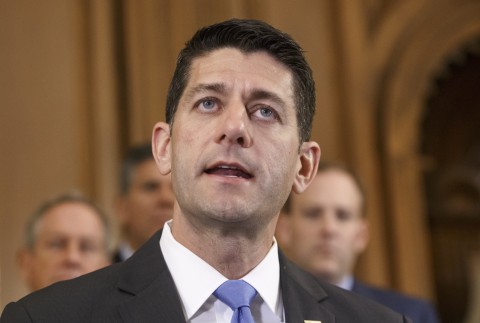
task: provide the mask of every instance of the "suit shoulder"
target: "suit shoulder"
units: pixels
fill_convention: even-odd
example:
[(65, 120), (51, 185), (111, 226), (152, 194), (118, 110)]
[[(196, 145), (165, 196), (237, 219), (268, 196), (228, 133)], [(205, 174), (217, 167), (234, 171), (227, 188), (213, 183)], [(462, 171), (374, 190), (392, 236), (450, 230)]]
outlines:
[(285, 258), (281, 256), (282, 270), (281, 280), (282, 282), (282, 292), (284, 300), (285, 312), (288, 320), (293, 320), (289, 310), (295, 311), (296, 308), (302, 308), (303, 311), (311, 314), (316, 313), (318, 317), (328, 317), (332, 315), (338, 323), (356, 322), (357, 323), (386, 322), (390, 323), (399, 322), (405, 322), (403, 316), (384, 306), (362, 296), (345, 290), (321, 280), (300, 268)]
[(372, 322), (404, 322), (404, 319), (401, 314), (379, 303), (368, 298), (327, 283), (323, 283), (323, 287), (328, 293), (330, 301), (332, 307), (341, 309), (342, 314), (348, 315), (351, 317), (355, 317), (355, 315), (360, 315), (365, 318), (367, 318)]
[[(91, 321), (91, 316), (94, 309), (100, 305), (104, 306), (112, 299), (112, 295), (119, 294), (114, 292), (117, 288), (116, 285), (118, 280), (117, 265), (113, 265), (79, 277), (74, 279), (59, 282), (32, 293), (13, 303), (8, 304), (3, 313), (1, 323), (21, 321), (17, 319), (11, 321), (11, 318), (28, 317), (35, 317), (35, 320), (41, 322), (86, 322)], [(28, 322), (29, 320), (23, 319), (22, 322)]]
[(394, 291), (374, 286), (359, 282), (355, 282), (354, 292), (369, 297), (373, 299), (380, 299), (398, 303), (404, 303), (410, 306), (432, 306), (431, 303), (426, 300)]
[(380, 303), (398, 312), (406, 315), (416, 322), (435, 323), (439, 322), (438, 316), (435, 308), (432, 303), (426, 300), (394, 291), (377, 287), (360, 282), (355, 281), (354, 288), (354, 292)]

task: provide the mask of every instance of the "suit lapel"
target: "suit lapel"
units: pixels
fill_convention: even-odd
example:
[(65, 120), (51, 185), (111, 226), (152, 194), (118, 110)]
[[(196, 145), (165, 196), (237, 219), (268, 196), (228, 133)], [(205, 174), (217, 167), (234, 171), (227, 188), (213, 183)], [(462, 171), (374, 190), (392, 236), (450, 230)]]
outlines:
[[(159, 242), (161, 235), (161, 231), (159, 231), (129, 259), (121, 264), (120, 276), (118, 288), (122, 293), (130, 294), (131, 298), (118, 307), (118, 312), (124, 322), (185, 322), (185, 318), (177, 291), (160, 249)], [(335, 317), (322, 303), (328, 296), (316, 279), (289, 262), (280, 251), (279, 256), (281, 272), (280, 276), (283, 301), (285, 310), (286, 322), (303, 322), (307, 320), (318, 321), (322, 323), (335, 323)]]
[(322, 303), (326, 300), (328, 296), (324, 290), (314, 278), (294, 265), (279, 251), (280, 266), (281, 270), (280, 277), (283, 301), (285, 313), (285, 318), (287, 323), (293, 322), (316, 321), (323, 323), (335, 323), (335, 317)]
[(167, 267), (160, 248), (159, 243), (161, 235), (161, 230), (142, 247), (129, 259), (125, 262), (120, 275), (120, 279), (118, 285), (119, 290), (132, 295), (131, 299), (118, 307), (118, 311), (124, 322), (185, 322), (183, 311), (177, 291), (170, 273)]

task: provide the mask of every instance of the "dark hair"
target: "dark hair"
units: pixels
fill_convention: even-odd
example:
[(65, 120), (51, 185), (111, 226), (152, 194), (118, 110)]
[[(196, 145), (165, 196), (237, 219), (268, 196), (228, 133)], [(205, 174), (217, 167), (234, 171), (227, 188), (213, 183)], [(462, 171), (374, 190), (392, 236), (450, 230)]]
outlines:
[(109, 218), (105, 212), (92, 200), (88, 198), (78, 191), (70, 191), (72, 192), (63, 193), (47, 200), (40, 205), (32, 214), (27, 222), (25, 236), (25, 243), (26, 247), (31, 249), (34, 247), (36, 240), (36, 229), (39, 222), (47, 212), (57, 206), (68, 203), (77, 203), (85, 205), (91, 208), (100, 219), (104, 229), (104, 245), (107, 252), (110, 250), (111, 236), (111, 230)]
[(231, 19), (226, 21), (202, 28), (196, 32), (194, 36), (186, 44), (179, 54), (175, 71), (169, 87), (166, 104), (166, 121), (172, 126), (178, 105), (189, 78), (190, 69), (192, 62), (195, 58), (201, 57), (215, 50), (228, 47), (237, 49), (246, 53), (265, 51), (287, 67), (293, 74), (293, 88), (295, 95), (294, 101), (297, 109), (297, 120), (300, 143), (309, 140), (311, 132), (313, 118), (315, 111), (315, 86), (311, 69), (304, 56), (302, 48), (287, 34), (280, 31), (264, 22), (256, 20)]
[(119, 177), (119, 184), (120, 194), (125, 194), (129, 191), (132, 181), (133, 174), (136, 168), (142, 163), (147, 160), (153, 160), (154, 158), (152, 153), (151, 142), (145, 143), (130, 147), (126, 152), (122, 160)]
[[(337, 171), (345, 174), (351, 178), (359, 191), (362, 202), (362, 208), (361, 206), (362, 215), (365, 215), (366, 211), (366, 192), (360, 178), (354, 171), (344, 164), (339, 162), (325, 161), (320, 161), (318, 165), (317, 171), (317, 175), (323, 173), (330, 171)], [(283, 213), (287, 215), (290, 214), (291, 208), (291, 197), (293, 193), (291, 193), (288, 198), (282, 209)]]

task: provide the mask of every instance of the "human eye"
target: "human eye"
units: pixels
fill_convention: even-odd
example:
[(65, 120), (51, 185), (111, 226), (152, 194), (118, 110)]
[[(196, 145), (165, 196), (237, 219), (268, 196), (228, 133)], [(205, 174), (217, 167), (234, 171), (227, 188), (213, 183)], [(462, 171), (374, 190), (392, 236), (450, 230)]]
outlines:
[(302, 213), (303, 213), (303, 216), (305, 219), (314, 220), (320, 216), (320, 211), (316, 209), (304, 209)]
[(263, 117), (268, 118), (269, 118), (273, 117), (274, 113), (271, 109), (267, 108), (264, 107), (264, 108), (259, 109), (259, 112)]
[(82, 241), (80, 245), (80, 248), (81, 252), (86, 253), (96, 253), (100, 248), (99, 244), (93, 241)]
[(48, 249), (53, 250), (60, 250), (64, 247), (65, 243), (63, 239), (57, 238), (55, 239), (53, 239), (47, 240), (45, 244)]
[(218, 109), (218, 105), (216, 100), (213, 98), (207, 97), (209, 98), (204, 98), (199, 101), (196, 105), (197, 109), (208, 112), (212, 111), (216, 111)]
[(156, 191), (159, 187), (160, 186), (159, 183), (151, 181), (149, 182), (147, 182), (142, 185), (142, 190), (145, 192), (152, 192)]
[(340, 209), (336, 211), (336, 215), (337, 219), (343, 222), (350, 221), (348, 220), (352, 219), (352, 213), (346, 210)]
[(270, 121), (280, 120), (278, 113), (272, 107), (264, 105), (261, 105), (254, 110), (252, 114), (255, 117), (261, 120), (265, 120)]

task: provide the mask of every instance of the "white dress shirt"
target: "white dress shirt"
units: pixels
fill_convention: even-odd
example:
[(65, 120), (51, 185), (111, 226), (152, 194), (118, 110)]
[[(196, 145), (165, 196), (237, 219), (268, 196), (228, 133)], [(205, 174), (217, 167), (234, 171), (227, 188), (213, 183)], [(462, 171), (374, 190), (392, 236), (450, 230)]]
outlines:
[(126, 241), (122, 241), (119, 245), (118, 251), (121, 261), (124, 261), (131, 257), (133, 255), (134, 251), (131, 247)]
[(345, 277), (337, 284), (335, 284), (339, 287), (343, 289), (351, 291), (353, 288), (354, 280), (353, 276), (350, 275)]
[[(187, 323), (230, 323), (233, 313), (232, 309), (215, 297), (213, 293), (220, 285), (228, 279), (195, 254), (176, 241), (171, 232), (170, 225), (171, 219), (164, 226), (160, 242), (160, 246), (167, 265), (172, 276), (179, 294)], [(278, 256), (278, 247), (274, 238), (273, 245), (263, 260), (250, 272), (242, 278), (256, 289), (257, 293), (250, 306), (253, 317), (257, 323), (263, 322), (274, 323), (284, 322), (284, 311), (280, 287), (280, 270)]]

